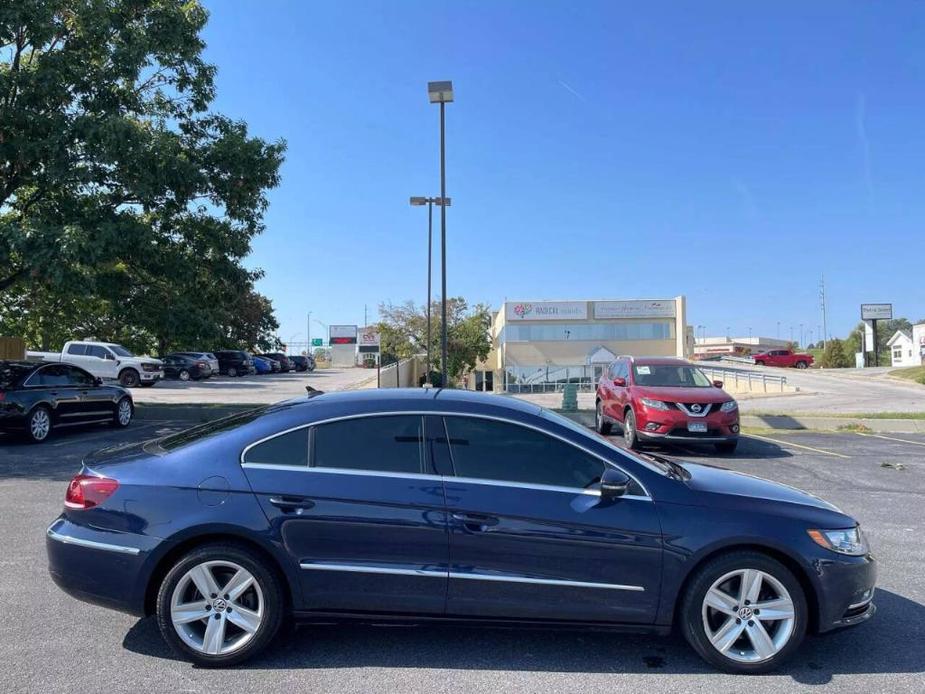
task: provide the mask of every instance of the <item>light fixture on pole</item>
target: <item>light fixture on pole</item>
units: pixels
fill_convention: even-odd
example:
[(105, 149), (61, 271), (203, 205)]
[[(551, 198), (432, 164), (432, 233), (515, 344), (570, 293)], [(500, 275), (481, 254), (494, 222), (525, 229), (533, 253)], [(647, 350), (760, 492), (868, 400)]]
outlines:
[(428, 206), (427, 283), (426, 316), (426, 383), (431, 384), (432, 360), (431, 354), (432, 336), (431, 328), (432, 264), (432, 209), (434, 204), (441, 206), (451, 206), (451, 198), (429, 197), (413, 197), (409, 198), (411, 206)]
[[(452, 82), (448, 81), (428, 82), (428, 94), (430, 103), (437, 103), (440, 107), (440, 178), (441, 182), (440, 199), (446, 199), (445, 152), (445, 105), (454, 101)], [(447, 300), (446, 277), (446, 205), (441, 205), (441, 231), (442, 305), (441, 368), (441, 387), (447, 387)]]

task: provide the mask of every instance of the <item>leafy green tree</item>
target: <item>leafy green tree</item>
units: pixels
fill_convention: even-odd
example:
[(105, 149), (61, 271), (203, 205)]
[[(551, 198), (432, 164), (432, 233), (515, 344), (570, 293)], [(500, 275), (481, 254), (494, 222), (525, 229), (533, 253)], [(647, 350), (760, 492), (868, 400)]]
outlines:
[[(454, 383), (465, 372), (487, 357), (491, 349), (490, 331), (491, 313), (488, 307), (480, 304), (471, 307), (461, 296), (448, 299), (447, 306), (448, 323), (447, 340), (448, 366), (447, 371), (449, 379)], [(379, 325), (383, 363), (427, 352), (426, 307), (416, 305), (412, 300), (400, 305), (384, 304), (379, 307), (381, 319)], [(433, 371), (441, 372), (441, 302), (434, 301), (431, 308), (432, 335), (430, 344)]]
[[(262, 231), (267, 189), (277, 186), (285, 143), (269, 143), (249, 135), (245, 124), (208, 110), (214, 95), (215, 68), (203, 61), (201, 32), (208, 13), (193, 0), (19, 0), (0, 4), (0, 329), (21, 325), (21, 333), (39, 341), (76, 334), (87, 320), (108, 340), (124, 334), (128, 341), (162, 350), (208, 338), (238, 340), (241, 329), (230, 312), (236, 301), (271, 311), (269, 301), (255, 301), (253, 283), (259, 276), (240, 267), (254, 236)], [(259, 336), (274, 320), (271, 315), (254, 322), (242, 333)], [(51, 335), (52, 316), (57, 316), (59, 334)]]
[(837, 338), (828, 339), (819, 364), (824, 368), (844, 368), (853, 366), (853, 362), (849, 357), (844, 348), (844, 342)]

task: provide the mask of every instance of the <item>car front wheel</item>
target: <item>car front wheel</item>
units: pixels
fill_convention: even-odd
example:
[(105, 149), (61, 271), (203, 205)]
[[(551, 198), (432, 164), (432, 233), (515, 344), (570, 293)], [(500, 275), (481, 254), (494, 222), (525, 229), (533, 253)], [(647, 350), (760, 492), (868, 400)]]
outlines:
[(164, 578), (157, 596), (157, 619), (162, 635), (176, 653), (198, 665), (206, 667), (230, 666), (251, 658), (266, 647), (276, 634), (281, 624), (284, 603), (278, 578), (266, 562), (248, 548), (230, 544), (212, 544), (193, 550), (178, 561)]
[(137, 387), (140, 382), (140, 377), (137, 371), (133, 369), (127, 369), (119, 374), (119, 382), (123, 387), (128, 388)]
[(808, 620), (808, 609), (803, 589), (789, 569), (768, 555), (752, 552), (735, 552), (714, 559), (701, 568), (693, 578), (683, 599), (681, 614), (683, 633), (690, 644), (704, 660), (725, 671), (735, 673), (761, 673), (775, 669), (795, 652), (804, 637)]
[(808, 368), (808, 363), (804, 361), (800, 361), (796, 363), (796, 368), (800, 369), (804, 369)]
[(624, 441), (626, 448), (633, 450), (637, 449), (639, 446), (639, 440), (636, 431), (636, 423), (635, 416), (632, 410), (628, 410), (625, 415), (623, 426)]
[(228, 368), (227, 373), (229, 377), (236, 377), (238, 374), (237, 368), (232, 366)]
[(611, 422), (605, 420), (603, 412), (603, 405), (601, 401), (598, 401), (596, 405), (596, 430), (603, 435), (611, 434), (612, 426)]

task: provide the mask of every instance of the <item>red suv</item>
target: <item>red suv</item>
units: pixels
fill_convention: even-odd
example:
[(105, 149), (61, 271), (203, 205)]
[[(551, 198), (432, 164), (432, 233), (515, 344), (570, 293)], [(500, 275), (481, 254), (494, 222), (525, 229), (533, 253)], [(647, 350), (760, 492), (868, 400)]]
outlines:
[(736, 401), (723, 390), (721, 381), (711, 382), (701, 370), (684, 360), (673, 358), (640, 358), (625, 356), (617, 359), (605, 371), (598, 383), (596, 394), (596, 428), (600, 434), (609, 434), (614, 423), (622, 426), (626, 447), (633, 449), (645, 442), (708, 442), (714, 444), (719, 453), (732, 453), (736, 449), (739, 433), (739, 413)]

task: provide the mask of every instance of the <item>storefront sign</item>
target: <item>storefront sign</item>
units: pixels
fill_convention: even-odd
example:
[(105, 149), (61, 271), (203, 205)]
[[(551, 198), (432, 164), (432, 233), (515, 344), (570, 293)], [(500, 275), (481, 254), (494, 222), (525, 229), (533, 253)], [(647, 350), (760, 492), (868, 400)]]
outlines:
[(587, 320), (587, 302), (580, 301), (578, 302), (506, 302), (506, 319), (513, 321), (528, 320)]
[(380, 351), (380, 334), (377, 327), (372, 327), (362, 328), (359, 333), (359, 353), (376, 353)]
[(861, 316), (862, 320), (892, 320), (892, 304), (886, 303), (875, 303), (873, 304), (861, 304)]
[(338, 344), (357, 344), (357, 325), (331, 325), (329, 328), (329, 344), (333, 345)]
[(594, 303), (594, 319), (631, 318), (672, 318), (676, 316), (676, 302), (672, 300), (640, 300), (636, 301), (603, 301)]

